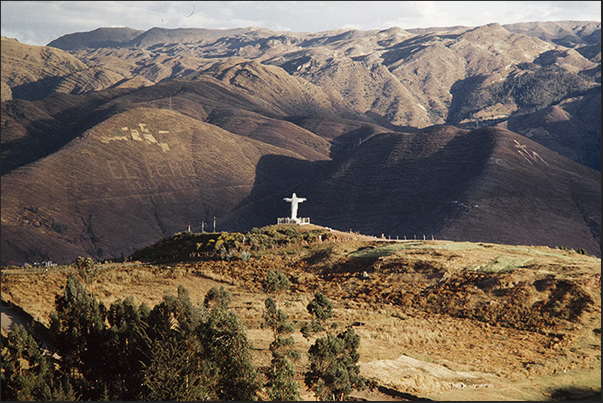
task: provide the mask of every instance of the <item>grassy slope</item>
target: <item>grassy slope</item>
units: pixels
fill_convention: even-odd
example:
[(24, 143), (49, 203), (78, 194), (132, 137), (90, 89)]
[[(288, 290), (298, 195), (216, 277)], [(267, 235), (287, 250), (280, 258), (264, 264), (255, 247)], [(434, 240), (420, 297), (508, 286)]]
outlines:
[[(542, 400), (600, 393), (600, 260), (570, 251), (538, 247), (435, 241), (386, 242), (346, 233), (332, 232), (326, 242), (302, 243), (254, 252), (249, 262), (238, 260), (227, 262), (216, 260), (145, 264), (137, 262), (105, 265), (91, 289), (105, 304), (132, 294), (138, 303), (157, 304), (165, 293), (175, 293), (180, 283), (188, 289), (193, 301), (201, 301), (211, 286), (224, 285), (233, 295), (233, 307), (246, 324), (252, 341), (257, 365), (269, 363), (268, 336), (259, 326), (265, 295), (261, 291), (261, 281), (269, 269), (282, 270), (293, 284), (288, 293), (279, 297), (279, 303), (291, 318), (299, 324), (309, 319), (306, 309), (314, 291), (321, 290), (334, 302), (336, 321), (342, 326), (352, 325), (361, 336), (360, 361), (363, 375), (380, 379), (380, 384), (406, 394), (438, 400)], [(47, 324), (55, 293), (61, 292), (71, 268), (63, 267), (41, 274), (7, 274), (10, 270), (2, 270), (2, 298), (21, 306), (35, 318)], [(357, 393), (358, 397), (381, 400), (389, 397), (378, 391)], [(311, 343), (296, 333), (297, 348), (306, 352)], [(534, 314), (530, 323), (517, 307), (529, 307)], [(308, 362), (301, 359), (298, 370), (303, 371)], [(359, 278), (362, 271), (369, 272), (369, 279)], [(556, 305), (542, 305), (548, 301), (559, 301)]]

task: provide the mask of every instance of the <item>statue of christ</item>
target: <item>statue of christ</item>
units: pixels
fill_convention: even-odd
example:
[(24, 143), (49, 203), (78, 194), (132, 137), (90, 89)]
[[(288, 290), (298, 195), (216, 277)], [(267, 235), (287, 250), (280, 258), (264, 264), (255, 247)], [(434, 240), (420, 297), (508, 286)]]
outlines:
[(307, 200), (305, 199), (307, 198), (298, 198), (294, 192), (291, 198), (284, 198), (284, 200), (291, 203), (291, 217), (292, 221), (297, 219), (297, 215), (298, 203), (300, 203)]

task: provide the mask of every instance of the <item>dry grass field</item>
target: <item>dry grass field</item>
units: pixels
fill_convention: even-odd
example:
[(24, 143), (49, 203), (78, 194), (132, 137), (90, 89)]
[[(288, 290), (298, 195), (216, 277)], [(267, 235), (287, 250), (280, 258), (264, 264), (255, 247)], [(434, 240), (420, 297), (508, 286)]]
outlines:
[[(103, 264), (98, 275), (90, 285), (90, 291), (107, 305), (119, 298), (133, 296), (137, 302), (154, 306), (167, 293), (176, 294), (179, 284), (187, 288), (193, 301), (201, 302), (210, 287), (223, 286), (233, 295), (232, 307), (246, 324), (257, 367), (265, 365), (270, 361), (270, 335), (259, 326), (266, 296), (262, 291), (261, 283), (269, 269), (282, 271), (291, 281), (291, 290), (277, 297), (277, 303), (299, 327), (311, 318), (305, 308), (318, 289), (334, 303), (334, 319), (340, 327), (352, 326), (361, 337), (359, 365), (364, 376), (377, 380), (380, 388), (352, 393), (356, 398), (370, 400), (542, 400), (600, 398), (601, 338), (600, 259), (567, 250), (535, 246), (521, 246), (439, 241), (392, 242), (338, 232), (329, 242), (281, 247), (254, 253), (248, 261), (193, 260), (184, 262)], [(45, 270), (2, 268), (2, 299), (21, 307), (38, 321), (47, 324), (56, 294), (61, 292), (74, 268), (63, 266)], [(296, 348), (305, 353), (313, 341), (304, 339), (298, 331), (295, 335)], [(303, 357), (297, 364), (300, 374), (308, 366), (307, 358)], [(314, 400), (312, 392), (304, 391), (303, 400)]]

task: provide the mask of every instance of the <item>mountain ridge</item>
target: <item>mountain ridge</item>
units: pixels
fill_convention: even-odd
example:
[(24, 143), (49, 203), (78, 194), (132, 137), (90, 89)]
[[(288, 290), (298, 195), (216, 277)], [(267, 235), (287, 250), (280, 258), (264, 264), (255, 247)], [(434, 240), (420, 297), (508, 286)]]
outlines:
[[(390, 29), (362, 31), (346, 29), (313, 33), (283, 32), (259, 28), (245, 28), (225, 30), (154, 28), (140, 35), (151, 42), (124, 44), (120, 48), (100, 47), (71, 51), (91, 65), (101, 62), (124, 75), (140, 75), (153, 82), (169, 78), (191, 79), (210, 71), (217, 62), (235, 58), (281, 67), (292, 76), (299, 77), (331, 93), (340, 95), (360, 113), (370, 113), (398, 126), (426, 127), (436, 124), (448, 124), (464, 127), (504, 124), (515, 116), (534, 112), (534, 105), (522, 103), (533, 91), (547, 91), (546, 87), (533, 89), (531, 83), (512, 93), (498, 94), (500, 85), (509, 88), (517, 87), (517, 76), (526, 75), (535, 77), (553, 66), (563, 67), (565, 77), (555, 80), (563, 89), (539, 97), (544, 100), (535, 110), (563, 103), (578, 88), (600, 88), (600, 23), (563, 21), (550, 23), (492, 24), (474, 27), (451, 27), (405, 30), (395, 27)], [(545, 140), (545, 145), (579, 162), (600, 170), (600, 162), (584, 149), (600, 148), (600, 125), (583, 126), (579, 117), (570, 114), (570, 119), (579, 132), (579, 137), (586, 139), (584, 145), (573, 142), (579, 150), (569, 150), (561, 144), (565, 133), (561, 130), (545, 130), (553, 141)], [(117, 57), (122, 60), (131, 45), (146, 56), (136, 65), (116, 64)], [(534, 128), (515, 125), (513, 130), (528, 136)], [(585, 108), (592, 100), (580, 99)]]

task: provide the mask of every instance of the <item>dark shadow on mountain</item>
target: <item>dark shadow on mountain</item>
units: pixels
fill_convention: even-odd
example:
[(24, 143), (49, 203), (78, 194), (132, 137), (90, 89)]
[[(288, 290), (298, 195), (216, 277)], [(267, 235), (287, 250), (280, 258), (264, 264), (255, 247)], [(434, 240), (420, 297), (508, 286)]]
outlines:
[(276, 224), (279, 217), (290, 217), (290, 204), (282, 199), (289, 197), (295, 192), (299, 197), (306, 197), (307, 201), (299, 204), (298, 217), (307, 217), (313, 203), (319, 202), (313, 195), (313, 187), (323, 179), (327, 161), (311, 161), (278, 155), (266, 155), (261, 157), (257, 165), (255, 181), (250, 195), (245, 199), (231, 212), (219, 220), (220, 227), (233, 231), (247, 231), (254, 227), (259, 227)]
[[(116, 112), (111, 108), (99, 110), (100, 106), (109, 101), (114, 97), (110, 91), (104, 94), (96, 93), (77, 96), (66, 94), (54, 94), (46, 99), (35, 102), (20, 100), (11, 101), (2, 103), (2, 114), (11, 117), (26, 130), (26, 135), (2, 144), (2, 175), (8, 174), (15, 169), (43, 158), (57, 151), (78, 136)], [(51, 108), (44, 104), (52, 104)], [(56, 111), (50, 116), (52, 110)]]
[(330, 158), (336, 159), (352, 149), (374, 135), (375, 135), (375, 131), (372, 127), (367, 126), (346, 132), (339, 136), (334, 138), (331, 143)]
[(600, 87), (586, 91), (572, 101), (566, 102), (562, 105), (556, 104), (550, 107), (530, 113), (518, 113), (508, 119), (507, 128), (512, 131), (527, 136), (532, 140), (574, 161), (601, 172), (601, 121), (600, 117), (601, 103)]
[(60, 76), (50, 76), (52, 77), (47, 77), (34, 82), (31, 82), (19, 85), (12, 88), (13, 99), (21, 99), (31, 101), (42, 99), (50, 95), (63, 78)]
[(531, 62), (538, 65), (543, 67), (553, 65), (559, 60), (557, 59), (567, 56), (567, 50), (549, 50), (539, 55)]
[(450, 88), (450, 93), (452, 97), (446, 120), (447, 124), (456, 125), (470, 114), (488, 106), (492, 102), (489, 98), (490, 94), (486, 91), (475, 91), (484, 81), (488, 77), (480, 75), (465, 79), (456, 81)]
[(493, 139), (486, 133), (460, 134), (450, 139), (430, 156), (417, 159), (401, 158), (392, 162), (388, 158), (393, 148), (400, 142), (414, 142), (416, 147), (423, 147), (422, 142), (437, 141), (438, 130), (412, 135), (392, 134), (376, 135), (337, 161), (320, 161), (314, 162), (270, 154), (261, 158), (256, 169), (256, 179), (250, 195), (229, 214), (220, 220), (221, 228), (243, 231), (253, 228), (277, 223), (277, 218), (290, 216), (290, 205), (282, 199), (294, 193), (308, 199), (299, 205), (298, 217), (310, 217), (311, 223), (346, 231), (350, 230), (367, 235), (383, 236), (400, 239), (436, 235), (462, 215), (471, 213), (470, 189), (474, 181), (481, 176), (493, 149)]
[(430, 33), (420, 34), (395, 44), (386, 49), (389, 51), (383, 53), (381, 57), (383, 58), (383, 64), (387, 66), (399, 60), (428, 47), (429, 40), (437, 36)]
[(425, 142), (437, 141), (438, 131), (431, 133), (423, 133), (412, 135), (391, 134), (377, 135), (361, 145), (347, 157), (331, 165), (328, 179), (315, 185), (313, 194), (322, 201), (312, 206), (311, 215), (323, 225), (346, 231), (351, 230), (367, 235), (407, 238), (435, 235), (461, 215), (471, 213), (472, 201), (468, 193), (472, 184), (483, 172), (484, 167), (492, 151), (493, 144), (489, 135), (458, 135), (428, 157), (418, 159), (401, 157), (397, 159), (389, 155), (401, 142), (410, 147), (422, 147)]
[(383, 116), (371, 111), (364, 112), (364, 114), (374, 121), (377, 124), (389, 130), (396, 132), (414, 133), (420, 131), (416, 127), (408, 126), (404, 126), (396, 125), (390, 122)]

